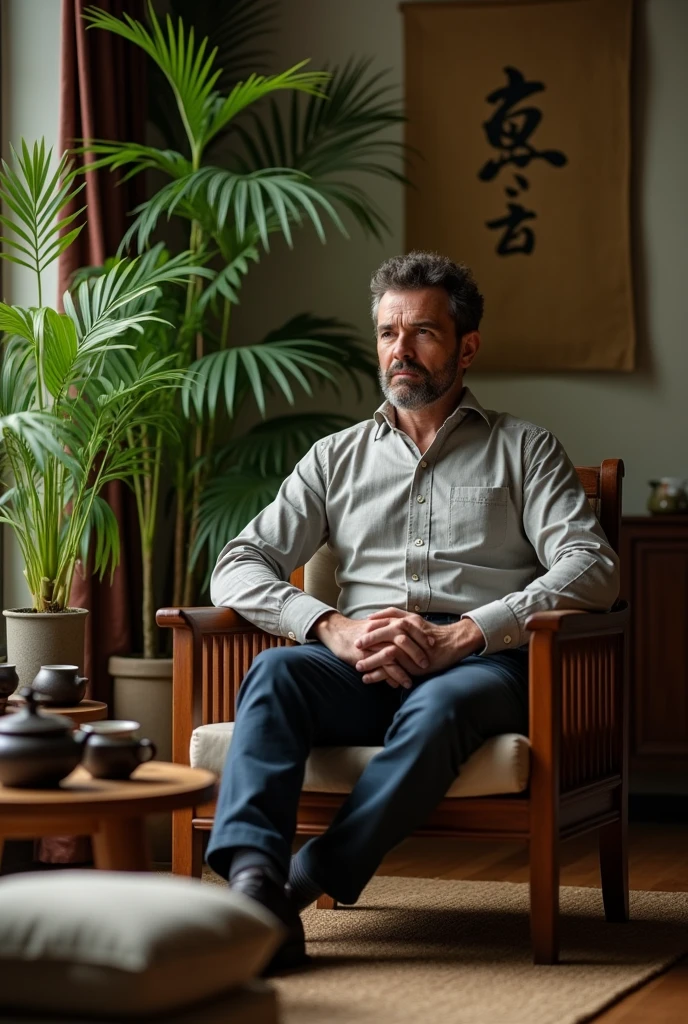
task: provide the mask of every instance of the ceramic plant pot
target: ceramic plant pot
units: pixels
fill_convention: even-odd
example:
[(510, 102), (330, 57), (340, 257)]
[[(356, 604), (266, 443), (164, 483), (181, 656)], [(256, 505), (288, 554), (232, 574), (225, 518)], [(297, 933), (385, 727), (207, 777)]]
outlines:
[(7, 661), (16, 666), (20, 687), (31, 686), (42, 665), (72, 665), (78, 667), (78, 675), (83, 675), (84, 649), (84, 633), (87, 610), (74, 608), (54, 613), (33, 611), (29, 609), (13, 609), (3, 611), (7, 627)]

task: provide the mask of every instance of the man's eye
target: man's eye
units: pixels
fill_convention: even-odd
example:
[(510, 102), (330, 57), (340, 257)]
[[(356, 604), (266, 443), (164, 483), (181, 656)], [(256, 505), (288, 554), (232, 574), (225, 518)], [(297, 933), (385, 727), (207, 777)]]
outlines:
[(418, 334), (424, 335), (428, 333), (427, 329), (421, 328), (419, 329), (418, 330)]

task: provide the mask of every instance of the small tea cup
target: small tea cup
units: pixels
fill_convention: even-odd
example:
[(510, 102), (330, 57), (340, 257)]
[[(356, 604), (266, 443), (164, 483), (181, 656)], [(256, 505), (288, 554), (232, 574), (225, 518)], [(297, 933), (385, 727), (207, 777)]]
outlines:
[(139, 765), (153, 759), (157, 752), (155, 743), (147, 738), (139, 739), (134, 735), (140, 726), (137, 722), (125, 720), (107, 720), (84, 724), (83, 730), (87, 735), (81, 764), (96, 779), (127, 780)]

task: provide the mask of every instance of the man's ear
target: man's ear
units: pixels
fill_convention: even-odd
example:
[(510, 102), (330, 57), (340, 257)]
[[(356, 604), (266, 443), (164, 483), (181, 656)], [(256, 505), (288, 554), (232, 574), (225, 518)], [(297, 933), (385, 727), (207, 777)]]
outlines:
[(469, 332), (462, 336), (461, 341), (461, 349), (459, 365), (462, 370), (466, 370), (470, 366), (478, 352), (481, 341), (480, 331), (475, 331)]

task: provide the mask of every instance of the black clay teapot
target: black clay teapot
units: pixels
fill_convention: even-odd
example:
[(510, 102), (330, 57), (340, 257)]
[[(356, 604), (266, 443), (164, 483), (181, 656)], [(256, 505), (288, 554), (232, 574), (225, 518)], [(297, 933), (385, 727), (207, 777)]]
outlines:
[(80, 703), (84, 696), (88, 679), (78, 675), (78, 665), (43, 665), (31, 684), (36, 697), (37, 702), (43, 705), (57, 707), (72, 707)]
[(74, 730), (74, 722), (66, 716), (44, 713), (38, 710), (35, 693), (31, 688), (26, 688), (19, 691), (27, 705), (15, 713), (6, 715), (0, 719), (0, 784), (11, 787), (46, 788), (54, 787), (78, 765), (82, 757), (85, 734)]

